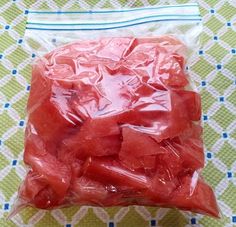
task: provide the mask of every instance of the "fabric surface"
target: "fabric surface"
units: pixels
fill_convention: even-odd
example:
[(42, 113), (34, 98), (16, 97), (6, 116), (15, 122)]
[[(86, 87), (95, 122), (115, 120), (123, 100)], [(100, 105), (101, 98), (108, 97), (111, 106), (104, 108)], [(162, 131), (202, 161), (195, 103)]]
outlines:
[(36, 9), (71, 10), (98, 8), (107, 8), (149, 6), (156, 4), (171, 4), (191, 2), (196, 2), (181, 0), (176, 1), (152, 0), (70, 0), (66, 1), (52, 0), (0, 0), (0, 7), (0, 223), (0, 227), (17, 226), (49, 226), (53, 227), (62, 226), (100, 227), (104, 226), (113, 227), (137, 227), (159, 226), (170, 227), (195, 226), (218, 227), (236, 226), (236, 88), (236, 0), (199, 0), (205, 30), (201, 36), (202, 45), (189, 65), (189, 69), (202, 95), (203, 109), (204, 138), (205, 142), (206, 165), (203, 174), (207, 182), (211, 184), (216, 193), (222, 214), (222, 219), (218, 220), (202, 216), (170, 209), (142, 207), (137, 206), (108, 208), (76, 207), (54, 210), (49, 212), (28, 208), (17, 215), (10, 221), (5, 219), (16, 197), (18, 187), (25, 173), (22, 160), (23, 148), (23, 139), (25, 123), (25, 107), (30, 87), (30, 62), (36, 56), (27, 52), (22, 48), (25, 23), (27, 15), (27, 9), (32, 8)]

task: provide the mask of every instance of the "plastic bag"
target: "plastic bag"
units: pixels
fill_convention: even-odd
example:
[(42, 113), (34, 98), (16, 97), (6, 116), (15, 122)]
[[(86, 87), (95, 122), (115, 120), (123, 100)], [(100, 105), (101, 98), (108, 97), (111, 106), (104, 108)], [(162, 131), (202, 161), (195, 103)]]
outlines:
[(219, 211), (213, 191), (204, 181), (200, 174), (204, 161), (201, 120), (201, 104), (200, 97), (193, 85), (185, 68), (186, 62), (197, 48), (199, 35), (201, 31), (201, 19), (197, 4), (181, 5), (131, 9), (71, 12), (45, 12), (29, 11), (25, 36), (27, 49), (38, 56), (33, 64), (31, 89), (27, 107), (28, 119), (25, 136), (24, 162), (30, 167), (26, 177), (19, 189), (18, 198), (13, 214), (19, 211), (22, 207), (31, 206), (43, 209), (50, 209), (72, 205), (117, 206), (140, 205), (172, 207), (218, 217)]

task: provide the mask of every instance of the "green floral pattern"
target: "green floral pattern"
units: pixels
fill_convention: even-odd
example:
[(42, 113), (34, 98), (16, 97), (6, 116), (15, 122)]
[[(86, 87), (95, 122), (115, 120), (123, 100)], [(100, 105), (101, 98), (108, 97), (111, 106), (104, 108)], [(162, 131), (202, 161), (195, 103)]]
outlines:
[(202, 45), (189, 67), (190, 72), (194, 79), (202, 95), (203, 107), (203, 118), (206, 162), (206, 166), (203, 172), (205, 178), (213, 187), (216, 193), (222, 213), (222, 219), (218, 220), (203, 216), (170, 209), (143, 207), (123, 207), (107, 208), (75, 207), (54, 210), (49, 212), (28, 208), (10, 220), (5, 219), (16, 197), (18, 187), (25, 173), (22, 160), (23, 146), (23, 136), (25, 124), (25, 107), (29, 91), (30, 79), (30, 61), (35, 57), (22, 48), (24, 41), (24, 32), (27, 10), (32, 7), (36, 9), (70, 10), (98, 8), (133, 7), (163, 4), (189, 3), (195, 1), (175, 0), (168, 1), (162, 0), (70, 0), (65, 1), (55, 0), (1, 0), (0, 5), (0, 226), (4, 227), (19, 226), (33, 226), (37, 227), (46, 226), (56, 227), (61, 226), (70, 227), (74, 226), (89, 227), (93, 226), (102, 227), (144, 227), (153, 226), (174, 227), (190, 226), (225, 227), (236, 226), (236, 0), (198, 0), (203, 18), (204, 30), (201, 36)]

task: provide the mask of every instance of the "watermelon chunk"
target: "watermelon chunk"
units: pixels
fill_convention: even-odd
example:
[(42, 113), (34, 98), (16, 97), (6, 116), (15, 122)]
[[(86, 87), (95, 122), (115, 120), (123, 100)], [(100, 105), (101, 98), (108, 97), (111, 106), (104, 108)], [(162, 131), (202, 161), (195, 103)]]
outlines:
[(41, 176), (34, 172), (35, 171), (31, 171), (33, 170), (29, 171), (25, 178), (24, 183), (20, 188), (21, 195), (23, 199), (24, 200), (28, 203), (33, 203), (33, 202), (35, 198), (41, 190), (43, 190), (47, 185), (47, 183), (45, 183)]
[(85, 164), (84, 171), (85, 176), (88, 176), (94, 179), (107, 184), (121, 185), (136, 188), (138, 189), (143, 188), (147, 188), (149, 185), (149, 181), (148, 177), (144, 175), (139, 173), (133, 172), (124, 167), (118, 162), (115, 160), (108, 158), (89, 158), (86, 162)]
[(71, 168), (67, 165), (60, 161), (54, 156), (46, 151), (43, 142), (39, 137), (32, 134), (26, 142), (25, 147), (24, 160), (27, 164), (31, 166), (33, 173), (37, 173), (52, 189), (60, 198), (65, 196), (70, 184), (71, 174)]
[(140, 132), (128, 127), (124, 127), (122, 130), (122, 134), (123, 140), (120, 152), (119, 153), (119, 157), (122, 162), (125, 165), (129, 168), (133, 169), (142, 168), (154, 168), (155, 166), (155, 159), (156, 159), (155, 155), (162, 153), (166, 152), (165, 151), (161, 145), (159, 144), (147, 134), (140, 133)]
[(176, 189), (172, 198), (170, 201), (170, 204), (175, 206), (178, 208), (186, 210), (190, 210), (194, 212), (206, 214), (216, 217), (219, 217), (218, 207), (216, 201), (214, 194), (212, 190), (202, 179), (198, 179), (198, 174), (195, 174), (191, 176), (186, 176), (182, 178), (180, 186)]
[(156, 71), (157, 77), (160, 77), (160, 80), (167, 86), (169, 86), (175, 88), (184, 87), (188, 85), (188, 80), (183, 68), (184, 64), (184, 58), (176, 54), (172, 55), (161, 54), (159, 57), (159, 63), (157, 66)]
[(174, 91), (180, 96), (183, 101), (184, 105), (185, 105), (185, 109), (187, 110), (190, 120), (195, 121), (199, 121), (201, 118), (201, 104), (200, 95), (197, 93), (193, 91), (179, 90)]
[(88, 203), (88, 201), (92, 204), (98, 204), (98, 205), (107, 198), (108, 194), (108, 192), (103, 184), (102, 185), (99, 181), (95, 181), (84, 176), (80, 176), (82, 177), (76, 179), (72, 184), (71, 188), (71, 192), (73, 196), (74, 200), (75, 203), (80, 204), (84, 204)]
[(54, 190), (50, 187), (48, 186), (40, 191), (35, 198), (33, 202), (33, 203), (36, 208), (45, 209), (50, 209), (58, 207), (62, 205), (64, 200), (64, 197), (58, 197)]
[[(61, 161), (67, 157), (72, 160), (77, 157), (78, 159), (79, 157), (83, 158), (90, 155), (93, 156), (103, 156), (117, 154), (119, 151), (121, 144), (120, 131), (116, 121), (112, 118), (100, 118), (96, 119), (88, 119), (75, 133), (62, 141), (62, 145), (58, 152), (58, 156)], [(108, 126), (105, 129), (104, 125)]]

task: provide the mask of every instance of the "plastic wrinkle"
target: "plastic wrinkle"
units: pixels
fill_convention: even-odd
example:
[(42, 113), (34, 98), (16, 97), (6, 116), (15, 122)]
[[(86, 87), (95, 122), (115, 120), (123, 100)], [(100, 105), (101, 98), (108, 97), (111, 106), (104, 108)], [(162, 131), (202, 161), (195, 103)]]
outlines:
[[(96, 40), (78, 41), (57, 48), (36, 60), (33, 66), (31, 89), (27, 107), (28, 115), (28, 123), (26, 129), (24, 159), (30, 170), (19, 190), (18, 201), (24, 201), (24, 205), (36, 207), (42, 209), (50, 209), (74, 205), (115, 206), (140, 205), (172, 207), (208, 215), (219, 218), (219, 211), (213, 191), (203, 180), (200, 174), (201, 170), (204, 166), (204, 156), (202, 136), (201, 117), (201, 102), (200, 95), (192, 89), (185, 67), (187, 47), (173, 36), (163, 36), (141, 38), (123, 37), (103, 38)], [(18, 203), (15, 208), (14, 215), (23, 205)]]

